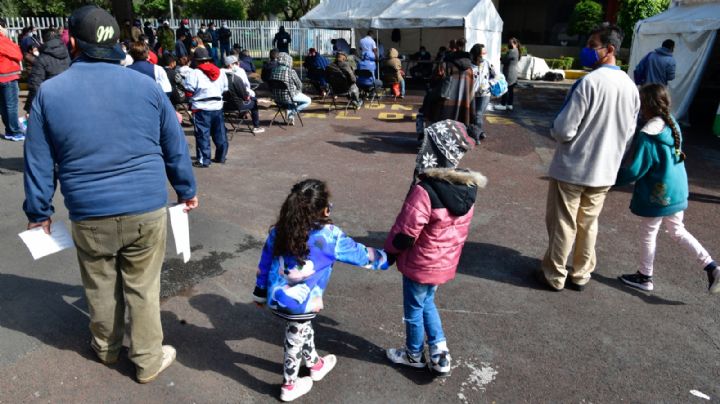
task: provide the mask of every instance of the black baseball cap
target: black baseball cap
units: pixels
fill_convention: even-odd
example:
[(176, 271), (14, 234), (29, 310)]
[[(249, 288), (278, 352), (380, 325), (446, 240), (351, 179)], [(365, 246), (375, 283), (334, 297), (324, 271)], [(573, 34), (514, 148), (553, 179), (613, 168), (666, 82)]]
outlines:
[(199, 47), (194, 50), (194, 52), (193, 57), (195, 61), (203, 61), (212, 60), (207, 49), (203, 47)]
[(111, 61), (122, 61), (126, 56), (118, 42), (120, 30), (115, 18), (102, 8), (94, 5), (87, 5), (75, 10), (69, 20), (69, 30), (70, 34), (75, 40), (82, 53), (91, 58), (100, 60)]

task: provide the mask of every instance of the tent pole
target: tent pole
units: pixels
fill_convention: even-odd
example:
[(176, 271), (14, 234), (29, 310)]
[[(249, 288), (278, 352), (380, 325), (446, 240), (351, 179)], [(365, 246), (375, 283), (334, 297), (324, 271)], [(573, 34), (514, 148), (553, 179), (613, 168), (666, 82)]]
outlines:
[(380, 46), (379, 29), (376, 29), (377, 47), (376, 60), (376, 64), (377, 76), (379, 79), (380, 75), (379, 71), (380, 67), (380, 57), (381, 59), (380, 50)]

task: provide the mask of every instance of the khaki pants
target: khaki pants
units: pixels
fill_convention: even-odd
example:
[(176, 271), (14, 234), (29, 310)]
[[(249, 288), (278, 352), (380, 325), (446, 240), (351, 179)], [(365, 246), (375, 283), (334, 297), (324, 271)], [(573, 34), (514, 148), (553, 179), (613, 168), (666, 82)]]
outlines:
[(137, 378), (145, 378), (151, 376), (159, 370), (161, 364), (163, 335), (160, 318), (160, 274), (166, 248), (166, 208), (138, 215), (119, 216), (85, 220), (72, 223), (72, 232), (90, 313), (91, 346), (103, 362), (115, 362), (123, 343), (125, 324), (125, 308), (127, 303), (130, 320), (130, 359), (137, 365)]
[(572, 282), (578, 285), (583, 285), (589, 282), (590, 274), (594, 271), (596, 263), (595, 246), (598, 228), (598, 217), (602, 209), (605, 198), (610, 187), (590, 187), (566, 183), (551, 178), (549, 186), (546, 215), (546, 223), (549, 240), (549, 246), (542, 262), (542, 269), (545, 277), (551, 286), (559, 290), (563, 288), (568, 274), (566, 267), (567, 260), (574, 243), (575, 247), (573, 258), (573, 272), (570, 276)]

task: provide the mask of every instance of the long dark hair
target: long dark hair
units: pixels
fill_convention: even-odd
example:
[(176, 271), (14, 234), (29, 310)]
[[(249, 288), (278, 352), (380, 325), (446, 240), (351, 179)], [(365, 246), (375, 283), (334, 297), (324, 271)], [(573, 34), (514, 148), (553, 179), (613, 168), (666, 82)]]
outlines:
[(276, 233), (273, 255), (277, 256), (290, 255), (294, 256), (300, 265), (304, 265), (304, 261), (309, 253), (307, 242), (310, 231), (320, 229), (323, 225), (332, 223), (331, 219), (323, 214), (325, 208), (329, 207), (330, 194), (326, 184), (322, 181), (315, 179), (308, 179), (295, 184), (283, 204), (277, 221), (275, 225)]
[(472, 61), (475, 65), (479, 66), (481, 61), (483, 60), (482, 53), (482, 52), (484, 48), (484, 44), (477, 44), (473, 45), (469, 52), (471, 56), (472, 60)]
[(665, 86), (658, 84), (647, 84), (640, 89), (640, 95), (642, 111), (647, 116), (659, 116), (671, 130), (674, 141), (675, 154), (677, 155), (680, 161), (684, 161), (686, 157), (685, 153), (681, 150), (680, 132), (670, 114), (671, 98)]

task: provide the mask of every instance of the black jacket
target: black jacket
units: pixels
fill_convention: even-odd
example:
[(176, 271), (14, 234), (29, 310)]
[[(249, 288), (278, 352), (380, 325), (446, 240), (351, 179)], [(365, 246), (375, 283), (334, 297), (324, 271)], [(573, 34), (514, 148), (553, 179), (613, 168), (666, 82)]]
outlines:
[(225, 108), (228, 110), (238, 110), (242, 111), (249, 110), (248, 106), (251, 102), (251, 98), (242, 80), (232, 72), (227, 72), (228, 86), (228, 91), (225, 92), (223, 96), (230, 108)]
[(28, 97), (26, 105), (26, 110), (28, 112), (35, 95), (41, 84), (45, 81), (63, 72), (68, 69), (71, 61), (67, 48), (60, 38), (55, 38), (46, 42), (40, 49), (40, 54), (36, 59), (34, 63), (28, 79)]

